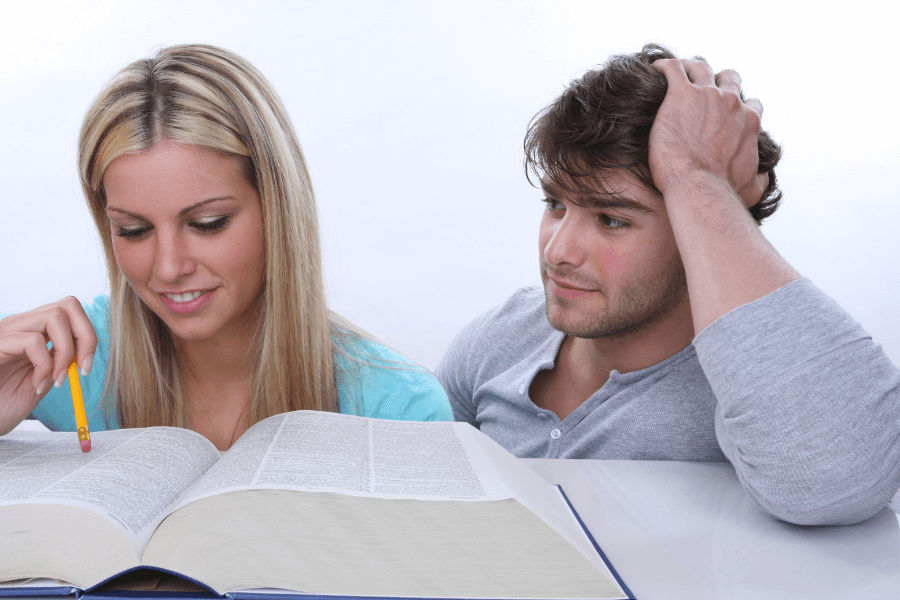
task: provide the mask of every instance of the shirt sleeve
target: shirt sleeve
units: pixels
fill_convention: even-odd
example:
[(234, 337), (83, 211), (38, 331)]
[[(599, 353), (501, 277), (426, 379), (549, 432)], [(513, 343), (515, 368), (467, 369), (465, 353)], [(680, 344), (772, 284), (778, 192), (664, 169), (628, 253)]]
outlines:
[(808, 280), (798, 280), (760, 299), (724, 315), (699, 334), (694, 342), (700, 362), (718, 401), (715, 420), (717, 439), (746, 491), (757, 505), (783, 520), (800, 524), (838, 525), (859, 522), (880, 511), (900, 487), (900, 371), (856, 321)]
[(335, 361), (338, 373), (338, 389), (342, 413), (382, 419), (420, 421), (452, 421), (453, 417), (446, 395), (438, 382), (429, 371), (376, 341), (351, 336), (346, 337), (343, 344), (348, 356), (335, 353)]
[(455, 420), (468, 423), (479, 429), (481, 425), (477, 419), (477, 407), (474, 400), (476, 383), (474, 373), (470, 363), (473, 346), (494, 313), (493, 309), (478, 317), (463, 328), (451, 342), (435, 370), (435, 375), (447, 394), (453, 414)]

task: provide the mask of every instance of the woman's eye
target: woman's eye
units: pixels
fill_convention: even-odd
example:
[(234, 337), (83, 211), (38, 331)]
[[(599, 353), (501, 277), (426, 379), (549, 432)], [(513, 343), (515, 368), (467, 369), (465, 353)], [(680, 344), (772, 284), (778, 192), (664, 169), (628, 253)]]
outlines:
[(223, 229), (228, 223), (230, 219), (230, 215), (212, 218), (195, 220), (190, 223), (191, 227), (202, 233), (214, 233)]
[(141, 238), (149, 231), (150, 227), (118, 227), (114, 234), (125, 239), (134, 241)]
[(629, 225), (627, 222), (620, 220), (605, 214), (600, 214), (599, 216), (600, 220), (606, 228), (611, 229), (622, 229), (628, 227)]

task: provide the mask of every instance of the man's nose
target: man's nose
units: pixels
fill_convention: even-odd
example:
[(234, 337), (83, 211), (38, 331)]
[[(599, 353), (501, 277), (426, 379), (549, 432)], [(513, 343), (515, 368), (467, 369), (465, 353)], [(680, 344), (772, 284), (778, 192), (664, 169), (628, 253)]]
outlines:
[(557, 221), (550, 237), (544, 247), (544, 259), (552, 265), (570, 264), (576, 266), (582, 265), (585, 257), (583, 225), (572, 212), (568, 212), (561, 220)]

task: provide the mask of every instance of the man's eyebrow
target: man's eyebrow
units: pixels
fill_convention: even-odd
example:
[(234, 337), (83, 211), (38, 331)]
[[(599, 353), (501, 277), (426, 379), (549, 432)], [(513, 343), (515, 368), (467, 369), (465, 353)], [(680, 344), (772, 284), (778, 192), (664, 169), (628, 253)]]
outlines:
[[(202, 206), (213, 202), (232, 199), (235, 197), (228, 195), (230, 196), (223, 196), (206, 199), (185, 208), (178, 212), (178, 217), (182, 217), (194, 210)], [(135, 213), (132, 213), (128, 211), (114, 207), (107, 206), (106, 210), (120, 213), (139, 219), (144, 219), (144, 217)]]
[(653, 209), (641, 202), (615, 194), (585, 194), (577, 196), (577, 202), (585, 206), (593, 208), (601, 208), (622, 209), (638, 213), (654, 214)]
[[(613, 193), (587, 192), (568, 192), (564, 194), (572, 197), (575, 204), (591, 208), (618, 209), (628, 210), (632, 212), (653, 214), (655, 211), (645, 203)], [(542, 181), (541, 188), (548, 198), (556, 199), (562, 196), (559, 188), (551, 182)]]

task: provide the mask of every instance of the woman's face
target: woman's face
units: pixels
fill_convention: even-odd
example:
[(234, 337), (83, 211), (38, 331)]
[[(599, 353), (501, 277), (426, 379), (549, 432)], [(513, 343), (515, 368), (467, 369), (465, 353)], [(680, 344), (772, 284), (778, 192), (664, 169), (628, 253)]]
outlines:
[(264, 229), (259, 195), (244, 175), (237, 160), (203, 147), (163, 142), (141, 153), (122, 155), (111, 162), (103, 177), (107, 200), (106, 213), (111, 223), (112, 243), (118, 265), (127, 281), (149, 307), (162, 319), (177, 338), (186, 342), (236, 342), (255, 329), (265, 271)]

